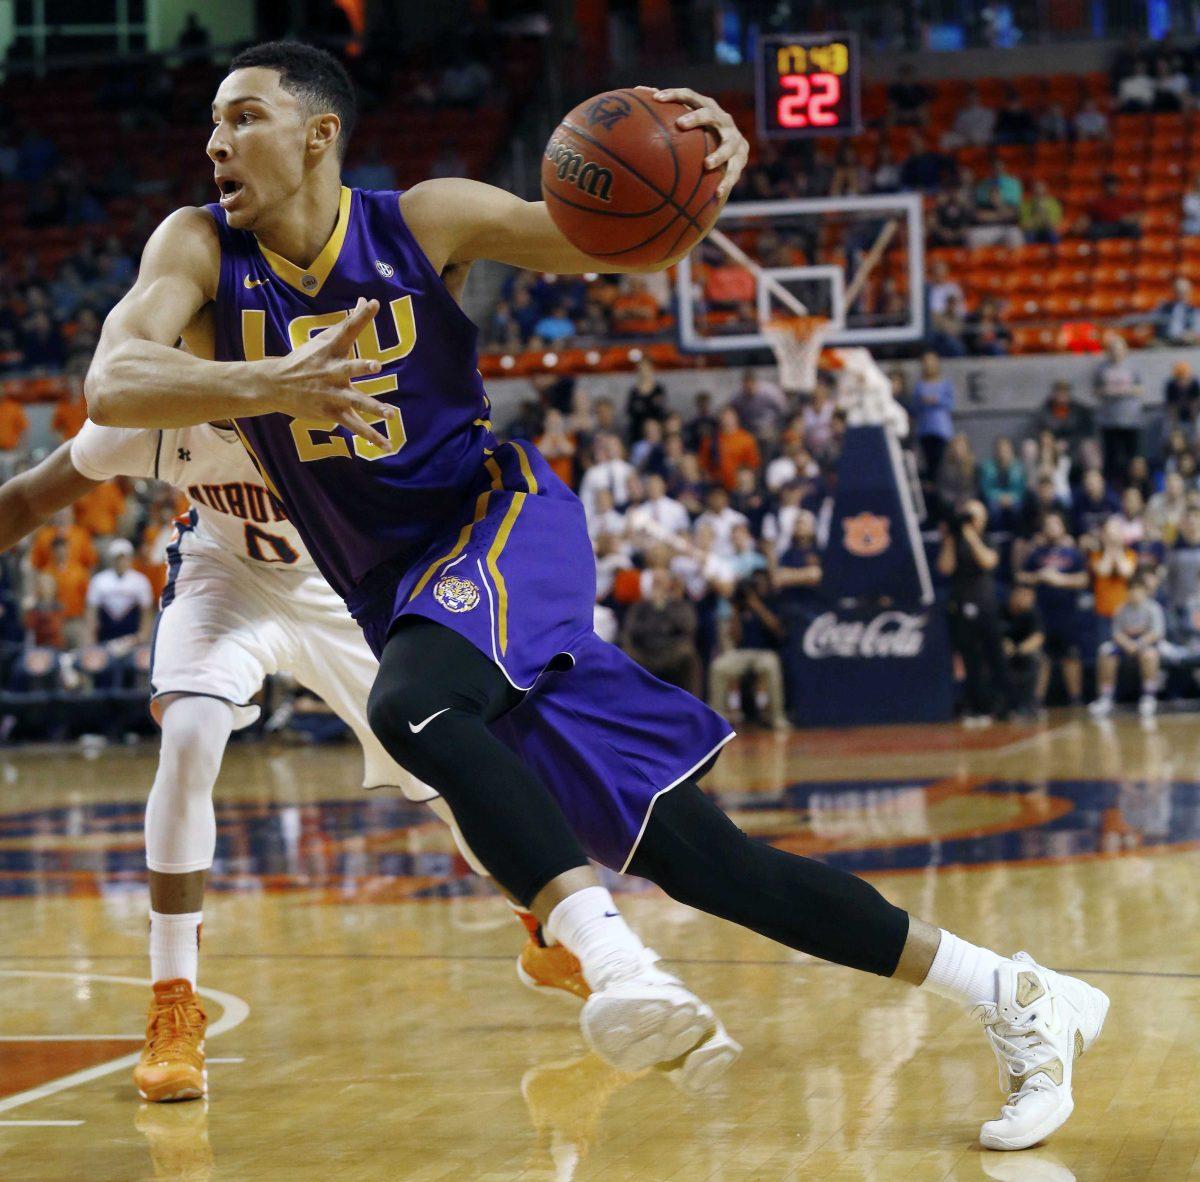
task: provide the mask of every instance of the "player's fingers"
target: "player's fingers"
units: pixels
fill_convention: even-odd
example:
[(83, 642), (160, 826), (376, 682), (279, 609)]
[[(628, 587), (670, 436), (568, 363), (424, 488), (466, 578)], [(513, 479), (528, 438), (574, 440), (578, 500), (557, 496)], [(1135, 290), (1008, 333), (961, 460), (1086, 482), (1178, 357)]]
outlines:
[(726, 166), (726, 172), (720, 183), (716, 194), (718, 201), (724, 201), (740, 178), (748, 158), (748, 149), (742, 149), (736, 153)]
[(702, 105), (694, 108), (676, 119), (676, 125), (680, 128), (685, 130), (702, 126), (721, 127), (721, 112), (711, 107)]
[(386, 452), (392, 452), (390, 441), (352, 409), (347, 409), (338, 416), (338, 421), (353, 433)]
[(711, 170), (721, 167), (732, 159), (740, 151), (740, 145), (736, 136), (722, 137), (720, 144), (706, 157), (704, 162), (706, 169)]
[(349, 395), (346, 404), (346, 408), (355, 412), (367, 421), (374, 421), (382, 419), (391, 419), (399, 416), (399, 408), (391, 404), (353, 390)]
[(374, 317), (379, 308), (378, 301), (364, 299), (360, 297), (355, 307), (346, 319), (327, 331), (327, 343), (333, 350), (343, 353), (348, 351), (367, 322)]
[(336, 363), (336, 372), (347, 382), (355, 378), (361, 377), (378, 373), (381, 367), (379, 360), (359, 358), (355, 357), (348, 360)]
[(665, 88), (654, 91), (653, 99), (662, 102), (681, 102), (693, 106), (702, 106), (705, 100), (695, 91), (690, 88), (682, 87), (678, 88)]

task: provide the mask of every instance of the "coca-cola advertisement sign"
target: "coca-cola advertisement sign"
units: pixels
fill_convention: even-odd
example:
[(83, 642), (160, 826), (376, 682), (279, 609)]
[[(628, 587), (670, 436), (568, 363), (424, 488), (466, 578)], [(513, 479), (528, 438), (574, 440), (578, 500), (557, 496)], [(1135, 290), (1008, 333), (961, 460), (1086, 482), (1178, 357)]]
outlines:
[(802, 646), (805, 656), (811, 659), (841, 658), (878, 659), (920, 657), (925, 644), (927, 616), (923, 613), (911, 613), (889, 609), (867, 619), (840, 619), (835, 612), (829, 611), (817, 616), (808, 626), (803, 635)]
[(795, 629), (786, 659), (795, 719), (800, 725), (831, 726), (944, 721), (952, 716), (953, 696), (949, 646), (944, 615), (937, 607), (849, 605), (826, 601), (814, 615)]

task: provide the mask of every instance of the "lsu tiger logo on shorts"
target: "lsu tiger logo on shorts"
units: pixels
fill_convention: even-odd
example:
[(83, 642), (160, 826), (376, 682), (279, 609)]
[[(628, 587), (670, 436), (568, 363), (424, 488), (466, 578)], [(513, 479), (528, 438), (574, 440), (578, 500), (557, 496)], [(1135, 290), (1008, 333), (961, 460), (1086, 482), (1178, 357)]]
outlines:
[(865, 558), (874, 557), (883, 553), (890, 547), (890, 518), (864, 511), (853, 517), (848, 517), (843, 520), (843, 543), (847, 551), (854, 556)]
[(476, 607), (480, 599), (480, 593), (478, 587), (468, 579), (455, 576), (445, 576), (437, 582), (433, 591), (434, 597), (440, 605), (450, 612), (459, 613), (468, 611)]

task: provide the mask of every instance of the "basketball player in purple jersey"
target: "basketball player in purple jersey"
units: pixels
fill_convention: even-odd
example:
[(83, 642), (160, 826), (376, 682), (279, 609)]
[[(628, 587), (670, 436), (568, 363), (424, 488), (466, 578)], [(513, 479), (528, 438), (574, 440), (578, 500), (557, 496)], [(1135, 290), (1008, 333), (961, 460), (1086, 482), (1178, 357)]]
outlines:
[[(1040, 966), (1023, 953), (1007, 959), (908, 916), (855, 876), (750, 841), (706, 798), (696, 782), (731, 735), (726, 723), (696, 700), (646, 674), (592, 632), (594, 565), (581, 507), (529, 443), (496, 444), (477, 370), (474, 328), (445, 290), (445, 277), (481, 257), (558, 274), (608, 269), (566, 242), (541, 205), (465, 179), (427, 181), (402, 194), (346, 190), (339, 167), (355, 113), (353, 87), (336, 61), (309, 47), (275, 42), (239, 54), (216, 94), (209, 145), (220, 202), (171, 214), (148, 243), (137, 282), (108, 320), (85, 387), (92, 417), (104, 425), (172, 427), (225, 418), (236, 420), (250, 454), (381, 658), (368, 717), (395, 760), (443, 794), (471, 847), (500, 884), (539, 918), (548, 937), (578, 956), (590, 993), (580, 1020), (589, 1043), (626, 1070), (673, 1060), (701, 1083), (723, 1071), (739, 1050), (706, 1006), (654, 962), (593, 876), (584, 855), (653, 880), (675, 898), (822, 958), (927, 987), (978, 1014), (998, 1059), (1009, 1102), (981, 1131), (985, 1146), (1018, 1150), (1045, 1138), (1070, 1116), (1073, 1060), (1098, 1037), (1109, 1002), (1099, 990)], [(687, 123), (712, 127), (721, 141), (706, 164), (727, 169), (718, 196), (725, 200), (746, 161), (747, 145), (724, 110), (689, 90), (646, 92), (692, 105)], [(186, 356), (171, 346), (209, 303), (216, 314), (215, 360)]]

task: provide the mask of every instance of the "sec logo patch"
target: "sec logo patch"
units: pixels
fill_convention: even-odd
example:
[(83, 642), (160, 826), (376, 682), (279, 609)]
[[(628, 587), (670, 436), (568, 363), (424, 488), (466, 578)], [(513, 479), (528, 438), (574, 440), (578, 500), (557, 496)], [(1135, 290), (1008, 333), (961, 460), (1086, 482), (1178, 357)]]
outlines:
[(480, 595), (478, 587), (468, 579), (452, 576), (446, 576), (439, 580), (433, 591), (434, 597), (440, 605), (450, 612), (459, 613), (471, 610), (479, 603)]

